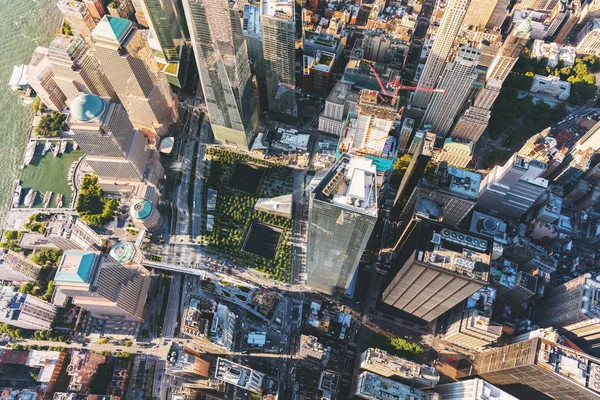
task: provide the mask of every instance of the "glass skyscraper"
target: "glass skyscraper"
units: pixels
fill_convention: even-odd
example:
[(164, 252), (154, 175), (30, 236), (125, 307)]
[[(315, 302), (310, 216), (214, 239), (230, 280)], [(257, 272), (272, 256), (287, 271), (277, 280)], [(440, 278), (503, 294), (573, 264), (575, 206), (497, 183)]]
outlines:
[(225, 0), (184, 0), (183, 5), (206, 103), (215, 139), (222, 144), (236, 147), (243, 150), (248, 150), (253, 135), (259, 123), (255, 89), (252, 82), (247, 48), (243, 35), (238, 3)]

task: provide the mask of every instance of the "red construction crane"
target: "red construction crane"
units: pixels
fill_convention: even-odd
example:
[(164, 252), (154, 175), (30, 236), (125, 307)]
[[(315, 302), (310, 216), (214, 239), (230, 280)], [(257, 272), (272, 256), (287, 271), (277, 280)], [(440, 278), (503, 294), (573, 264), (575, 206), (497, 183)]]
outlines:
[[(392, 95), (394, 103), (395, 101), (399, 90), (417, 91), (421, 91), (433, 93), (446, 93), (446, 90), (442, 89), (428, 88), (419, 88), (415, 86), (408, 86), (400, 84), (396, 75), (393, 81), (388, 83), (387, 87), (395, 90)], [(371, 70), (375, 76), (382, 93), (388, 96), (388, 93), (379, 75), (372, 65), (368, 64)]]

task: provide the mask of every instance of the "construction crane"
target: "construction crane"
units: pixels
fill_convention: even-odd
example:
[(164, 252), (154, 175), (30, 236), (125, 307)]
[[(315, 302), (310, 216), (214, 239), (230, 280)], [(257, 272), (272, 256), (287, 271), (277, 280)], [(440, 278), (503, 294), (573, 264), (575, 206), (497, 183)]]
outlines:
[[(399, 90), (417, 91), (421, 91), (433, 93), (442, 93), (446, 95), (447, 91), (443, 89), (427, 88), (419, 88), (415, 86), (408, 86), (400, 84), (398, 80), (397, 76), (390, 82), (388, 83), (387, 87), (394, 89), (393, 93), (391, 95), (388, 92), (379, 75), (375, 69), (372, 64), (369, 63), (368, 65), (375, 77), (382, 93), (386, 95), (390, 95), (392, 97), (392, 105), (395, 105), (397, 98)], [(398, 118), (400, 119), (406, 107), (402, 106), (398, 113)]]

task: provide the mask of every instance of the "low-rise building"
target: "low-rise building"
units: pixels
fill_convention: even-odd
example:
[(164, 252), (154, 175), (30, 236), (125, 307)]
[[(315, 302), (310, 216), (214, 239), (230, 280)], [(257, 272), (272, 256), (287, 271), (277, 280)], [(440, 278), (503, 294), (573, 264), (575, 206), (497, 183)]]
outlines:
[(0, 251), (0, 280), (20, 282), (26, 282), (35, 280), (39, 278), (41, 271), (41, 266), (34, 263), (19, 253), (9, 250)]
[(571, 89), (571, 82), (560, 81), (560, 77), (554, 76), (544, 76), (536, 74), (534, 77), (530, 92), (544, 94), (552, 96), (564, 101), (568, 99), (570, 95)]
[(440, 395), (443, 400), (518, 400), (517, 398), (510, 395), (504, 391), (484, 380), (479, 378), (475, 378), (464, 381), (448, 383), (439, 385), (436, 390)]
[(575, 48), (571, 46), (561, 46), (560, 44), (553, 42), (548, 43), (536, 38), (533, 43), (531, 51), (531, 58), (536, 59), (540, 59), (544, 58), (548, 59), (547, 67), (553, 68), (557, 66), (560, 61), (565, 66), (573, 66), (576, 58)]
[(69, 391), (80, 392), (87, 392), (90, 384), (98, 371), (98, 367), (102, 364), (106, 362), (106, 357), (97, 353), (73, 350), (69, 364), (67, 367), (67, 372), (70, 377), (70, 382), (68, 388)]
[(14, 291), (4, 291), (0, 293), (0, 323), (5, 323), (9, 325), (24, 329), (39, 330), (50, 330), (56, 316), (56, 307), (52, 304), (31, 295), (21, 293)]
[(323, 132), (329, 133), (335, 135), (340, 135), (343, 123), (349, 112), (354, 111), (356, 108), (358, 93), (352, 89), (351, 84), (344, 82), (338, 81), (328, 96), (325, 102), (324, 110), (319, 119), (318, 129)]
[(305, 93), (321, 97), (327, 96), (330, 91), (333, 80), (333, 70), (336, 59), (336, 54), (328, 52), (317, 51), (314, 57), (306, 55), (303, 56), (303, 89)]

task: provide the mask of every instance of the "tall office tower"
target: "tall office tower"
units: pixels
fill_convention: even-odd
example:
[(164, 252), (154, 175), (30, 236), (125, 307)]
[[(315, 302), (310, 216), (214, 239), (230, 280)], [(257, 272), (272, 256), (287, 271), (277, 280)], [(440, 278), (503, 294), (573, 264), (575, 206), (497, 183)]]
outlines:
[(469, 46), (462, 46), (455, 59), (447, 63), (443, 74), (437, 87), (446, 91), (443, 93), (434, 93), (428, 105), (422, 123), (431, 125), (430, 131), (434, 133), (439, 137), (445, 137), (449, 131), (458, 113), (463, 107), (466, 100), (471, 90), (472, 85), (477, 77), (477, 67), (480, 54), (479, 50)]
[(167, 62), (179, 60), (179, 50), (175, 40), (181, 37), (179, 24), (174, 11), (174, 6), (172, 0), (138, 0), (136, 3), (136, 11), (139, 7), (144, 16), (155, 42), (158, 44), (154, 50), (154, 54), (159, 58)]
[(254, 133), (258, 126), (259, 120), (256, 97), (249, 66), (247, 48), (243, 36), (237, 3), (231, 3), (226, 0), (184, 0), (183, 5), (189, 29), (201, 83), (215, 140), (222, 144), (248, 150)]
[(120, 18), (127, 19), (131, 18), (134, 14), (135, 10), (133, 6), (132, 0), (120, 0), (118, 1), (113, 1), (109, 2), (107, 8), (110, 15), (114, 17)]
[(71, 0), (58, 0), (57, 6), (64, 18), (71, 28), (74, 35), (76, 36), (80, 36), (87, 42), (91, 44), (91, 34), (96, 26), (93, 15), (89, 11), (87, 6), (83, 2)]
[(86, 154), (86, 161), (101, 180), (130, 181), (140, 182), (144, 180), (144, 174), (149, 155), (144, 135), (133, 127), (123, 106), (91, 94), (83, 94), (76, 98), (70, 105), (72, 119), (70, 125), (76, 141)]
[(482, 313), (476, 309), (463, 309), (457, 311), (452, 315), (447, 323), (447, 328), (442, 340), (468, 350), (478, 352), (482, 351), (496, 342), (500, 337), (502, 333), (502, 325), (491, 322), (489, 316), (482, 315)]
[(486, 351), (475, 357), (474, 365), (470, 366), (468, 371), (460, 371), (461, 376), (466, 375), (482, 378), (519, 399), (530, 399), (550, 398), (558, 400), (583, 400), (600, 399), (600, 379), (596, 378), (600, 370), (600, 360), (566, 346), (557, 343), (557, 335), (551, 335), (547, 337), (542, 337), (535, 335), (525, 335), (525, 339), (499, 348)]
[(468, 139), (450, 137), (445, 139), (443, 146), (437, 153), (434, 159), (436, 163), (446, 162), (448, 165), (460, 168), (466, 168), (471, 162), (473, 158), (473, 151), (475, 143)]
[(5, 281), (27, 282), (36, 280), (39, 278), (41, 271), (41, 267), (19, 253), (14, 252), (10, 250), (0, 252), (0, 275)]
[(98, 20), (102, 18), (106, 12), (106, 11), (104, 7), (104, 0), (84, 0), (84, 4), (85, 4), (89, 12), (93, 18)]
[(50, 110), (61, 111), (65, 106), (66, 97), (54, 80), (54, 74), (48, 57), (49, 49), (42, 47), (37, 47), (34, 51), (27, 70), (26, 75), (28, 83), (40, 99)]
[(577, 36), (577, 46), (576, 48), (578, 53), (584, 53), (589, 54), (600, 55), (600, 19), (596, 18), (588, 21), (583, 27)]
[(466, 14), (463, 21), (463, 25), (467, 27), (471, 26), (476, 27), (482, 26), (486, 26), (492, 14), (495, 10), (498, 0), (471, 0)]
[(348, 288), (357, 268), (359, 262), (377, 220), (377, 201), (376, 168), (370, 159), (343, 154), (311, 191), (309, 205), (307, 253), (307, 285), (320, 292), (331, 294)]
[(529, 36), (531, 29), (530, 20), (526, 20), (511, 32), (490, 65), (486, 74), (486, 81), (484, 87), (479, 90), (474, 99), (473, 103), (458, 120), (451, 133), (452, 137), (468, 139), (476, 142), (486, 129), (491, 115), (491, 108), (496, 99), (499, 94), (504, 81), (512, 69), (529, 40)]
[(319, 123), (318, 127), (319, 131), (325, 132), (335, 135), (340, 135), (342, 130), (343, 123), (350, 112), (355, 111), (358, 97), (358, 93), (352, 89), (352, 85), (342, 81), (338, 81), (325, 101), (324, 111), (319, 118)]
[(386, 304), (428, 322), (432, 321), (470, 296), (489, 282), (489, 266), (491, 259), (492, 239), (425, 219), (413, 225), (411, 231), (406, 234), (394, 261), (393, 269), (388, 274), (391, 280), (387, 285), (382, 295), (382, 301)]
[(139, 271), (125, 267), (109, 257), (103, 257), (99, 252), (83, 251), (66, 251), (59, 263), (55, 279), (57, 290), (56, 302), (64, 301), (68, 297), (73, 298), (73, 303), (88, 311), (98, 318), (111, 318), (143, 321), (144, 306), (151, 282), (150, 278)]
[(414, 215), (416, 202), (418, 198), (429, 198), (443, 205), (442, 214), (442, 221), (451, 226), (459, 226), (465, 218), (469, 216), (474, 207), (477, 200), (480, 184), (483, 178), (479, 173), (449, 166), (445, 164), (440, 164), (431, 178), (422, 175), (403, 208), (399, 218), (403, 221), (407, 221)]
[[(446, 7), (442, 20), (418, 83), (418, 88), (424, 88), (428, 89), (435, 88), (439, 78), (445, 67), (447, 58), (450, 54), (456, 38), (463, 24), (463, 20), (469, 6), (471, 0), (449, 0)], [(432, 93), (421, 91), (416, 91), (411, 103), (415, 108), (426, 109), (432, 96)]]
[(147, 132), (162, 135), (167, 134), (168, 126), (176, 120), (177, 108), (176, 99), (164, 75), (159, 70), (146, 39), (144, 32), (138, 30), (131, 21), (110, 16), (104, 16), (92, 34), (94, 42), (94, 55), (112, 84), (133, 125)]
[(39, 330), (50, 330), (56, 316), (56, 307), (52, 304), (31, 295), (14, 292), (5, 291), (0, 294), (0, 323), (5, 323), (9, 325), (24, 329)]
[(101, 97), (108, 97), (117, 103), (119, 100), (111, 83), (100, 67), (98, 62), (92, 54), (87, 43), (78, 37), (59, 35), (52, 42), (49, 47), (48, 57), (51, 64), (54, 76), (54, 80), (66, 97), (67, 104), (69, 104), (78, 96), (83, 93), (89, 93), (97, 95)]
[(493, 10), (486, 24), (486, 29), (493, 29), (501, 27), (508, 13), (508, 8), (511, 0), (497, 0)]
[(265, 67), (265, 63), (263, 49), (261, 22), (260, 14), (261, 10), (259, 6), (251, 4), (245, 4), (243, 10), (243, 15), (242, 30), (248, 49), (248, 55), (252, 70), (256, 75), (260, 82), (264, 82), (266, 78)]
[(443, 400), (520, 400), (480, 378), (474, 378), (463, 381), (441, 384), (436, 387), (436, 392), (438, 392)]
[(502, 166), (495, 166), (481, 183), (477, 207), (493, 210), (503, 215), (513, 218), (521, 218), (547, 190), (548, 180), (539, 177), (548, 166), (544, 163), (516, 153)]
[(262, 10), (261, 21), (263, 50), (267, 84), (268, 103), (270, 111), (297, 116), (297, 109), (295, 95), (295, 31), (296, 33), (294, 3), (277, 0), (262, 0), (261, 6)]
[(540, 326), (547, 327), (561, 328), (583, 348), (597, 347), (600, 342), (600, 281), (592, 278), (590, 274), (585, 274), (581, 276), (549, 290), (543, 301), (541, 309), (538, 314), (538, 321)]

